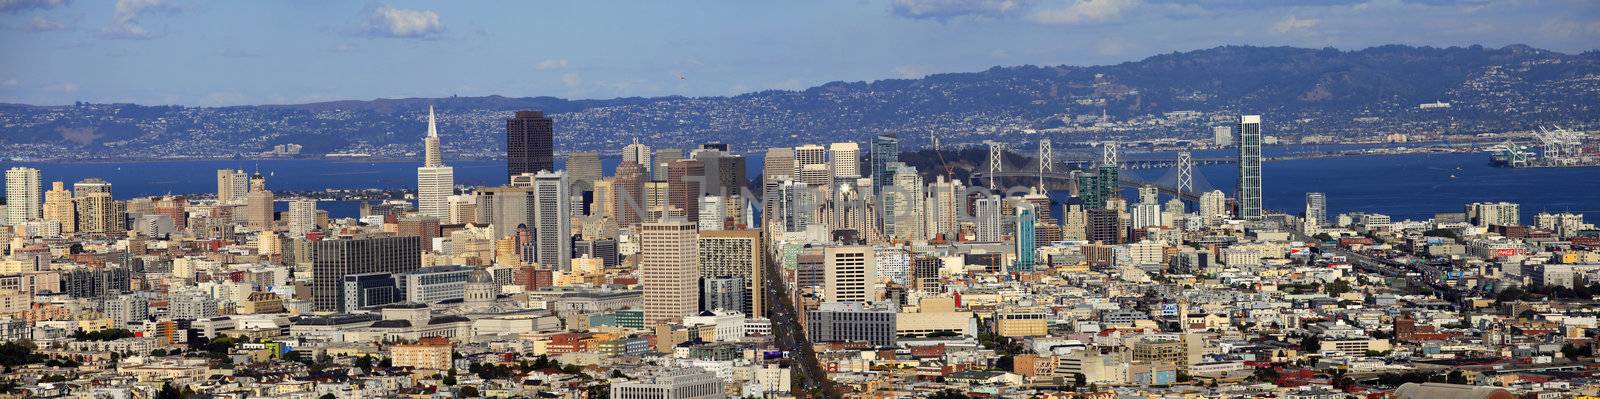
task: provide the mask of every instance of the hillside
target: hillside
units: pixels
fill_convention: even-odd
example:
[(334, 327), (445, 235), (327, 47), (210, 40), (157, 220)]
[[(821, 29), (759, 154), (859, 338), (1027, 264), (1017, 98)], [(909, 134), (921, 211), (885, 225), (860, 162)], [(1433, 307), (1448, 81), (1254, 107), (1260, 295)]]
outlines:
[[(1270, 135), (1365, 135), (1377, 132), (1495, 132), (1555, 123), (1577, 128), (1600, 126), (1600, 52), (1568, 55), (1518, 45), (1501, 48), (1384, 46), (1358, 50), (1231, 46), (1154, 56), (1138, 61), (1106, 66), (999, 66), (981, 72), (936, 74), (919, 79), (892, 79), (869, 82), (833, 82), (800, 91), (763, 91), (727, 97), (673, 97), (570, 100), (548, 97), (468, 97), (392, 99), (212, 108), (123, 104), (81, 104), (65, 106), (0, 105), (0, 147), (16, 158), (227, 156), (258, 153), (280, 143), (302, 144), (306, 153), (353, 152), (400, 157), (419, 150), (427, 103), (438, 106), (444, 143), (452, 157), (490, 158), (501, 151), (504, 118), (519, 109), (543, 109), (556, 116), (559, 150), (615, 150), (635, 137), (662, 147), (716, 141), (732, 143), (740, 151), (805, 142), (861, 140), (882, 132), (898, 133), (911, 145), (923, 144), (932, 132), (951, 145), (991, 139), (1026, 140), (1015, 135), (1048, 134), (1061, 143), (1098, 138), (1209, 137), (1209, 126), (1239, 113), (1264, 113)], [(1450, 101), (1450, 109), (1420, 110), (1418, 103)]]

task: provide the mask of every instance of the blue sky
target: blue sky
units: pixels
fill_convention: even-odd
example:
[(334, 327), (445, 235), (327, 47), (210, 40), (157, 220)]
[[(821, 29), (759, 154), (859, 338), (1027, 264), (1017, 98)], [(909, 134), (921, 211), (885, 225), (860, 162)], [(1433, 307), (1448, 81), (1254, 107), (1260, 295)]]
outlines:
[(998, 65), (1043, 64), (1093, 65), (1137, 60), (1153, 54), (1239, 44), (1357, 49), (1382, 44), (1500, 46), (1519, 43), (1570, 53), (1600, 48), (1600, 0), (1449, 1), (1445, 0), (1212, 0), (894, 0), (673, 2), (661, 1), (383, 1), (0, 0), (0, 103), (61, 104), (82, 101), (209, 106), (450, 95), (555, 96), (573, 98), (673, 95), (725, 95), (765, 89), (799, 89), (830, 81), (917, 77), (928, 73), (975, 71)]

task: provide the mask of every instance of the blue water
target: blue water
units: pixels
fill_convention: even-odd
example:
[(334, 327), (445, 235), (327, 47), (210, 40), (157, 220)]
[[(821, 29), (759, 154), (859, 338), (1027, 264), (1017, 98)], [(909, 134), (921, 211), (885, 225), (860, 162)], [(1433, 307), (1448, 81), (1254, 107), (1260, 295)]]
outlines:
[[(1489, 166), (1486, 153), (1364, 156), (1267, 162), (1263, 171), (1265, 207), (1298, 213), (1308, 190), (1326, 192), (1330, 213), (1358, 211), (1386, 213), (1398, 219), (1424, 219), (1438, 212), (1460, 212), (1465, 202), (1506, 201), (1522, 204), (1524, 220), (1541, 211), (1572, 211), (1600, 218), (1600, 167), (1578, 168), (1504, 169)], [(416, 161), (371, 162), (316, 160), (199, 160), (121, 163), (21, 163), (0, 161), (0, 170), (18, 165), (40, 168), (46, 188), (51, 180), (71, 183), (92, 176), (111, 181), (115, 197), (124, 198), (166, 194), (214, 193), (217, 168), (258, 169), (268, 177), (268, 187), (276, 191), (313, 191), (331, 188), (414, 188)], [(467, 186), (500, 185), (505, 181), (505, 161), (452, 161), (457, 184)], [(1198, 166), (1197, 189), (1220, 189), (1232, 195), (1238, 177), (1234, 164)], [(323, 202), (318, 205), (336, 217), (355, 216), (358, 203)], [(1347, 149), (1334, 146), (1313, 147), (1268, 147), (1267, 156), (1296, 151), (1322, 151)], [(1161, 180), (1170, 170), (1137, 170), (1126, 172), (1151, 180)], [(750, 177), (760, 174), (760, 156), (747, 157)], [(1227, 156), (1230, 150), (1196, 153), (1196, 157)], [(609, 173), (620, 160), (602, 157), (603, 166)]]

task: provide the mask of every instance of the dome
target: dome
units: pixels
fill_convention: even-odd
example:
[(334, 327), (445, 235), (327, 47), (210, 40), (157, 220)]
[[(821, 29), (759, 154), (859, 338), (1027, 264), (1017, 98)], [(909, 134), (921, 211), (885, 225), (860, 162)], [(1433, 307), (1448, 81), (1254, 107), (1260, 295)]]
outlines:
[(481, 284), (492, 284), (496, 283), (494, 277), (487, 271), (483, 269), (475, 269), (469, 273), (466, 282), (470, 284), (476, 283)]

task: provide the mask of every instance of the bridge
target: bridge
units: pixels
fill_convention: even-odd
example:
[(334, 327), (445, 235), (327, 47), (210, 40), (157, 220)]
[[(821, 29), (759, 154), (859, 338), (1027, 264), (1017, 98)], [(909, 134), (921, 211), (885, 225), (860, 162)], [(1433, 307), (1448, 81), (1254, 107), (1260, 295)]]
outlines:
[(1006, 168), (1004, 144), (991, 141), (986, 143), (991, 151), (987, 170), (973, 171), (969, 176), (968, 184), (975, 186), (985, 186), (993, 190), (1000, 190), (999, 182), (1004, 179), (1034, 179), (1038, 188), (1050, 190), (1075, 190), (1077, 173), (1070, 172), (1076, 170), (1090, 170), (1103, 165), (1115, 165), (1120, 170), (1145, 170), (1171, 168), (1171, 172), (1155, 181), (1147, 180), (1129, 173), (1118, 173), (1119, 186), (1125, 188), (1136, 188), (1148, 185), (1156, 187), (1161, 193), (1192, 203), (1197, 202), (1201, 193), (1212, 189), (1202, 176), (1195, 173), (1194, 165), (1215, 165), (1236, 163), (1238, 159), (1225, 157), (1195, 158), (1187, 151), (1178, 152), (1173, 159), (1123, 159), (1119, 156), (1115, 142), (1102, 143), (1102, 156), (1096, 160), (1079, 158), (1060, 161), (1053, 160), (1054, 153), (1049, 138), (1039, 141), (1037, 156), (1028, 159), (1027, 164), (1019, 168)]

